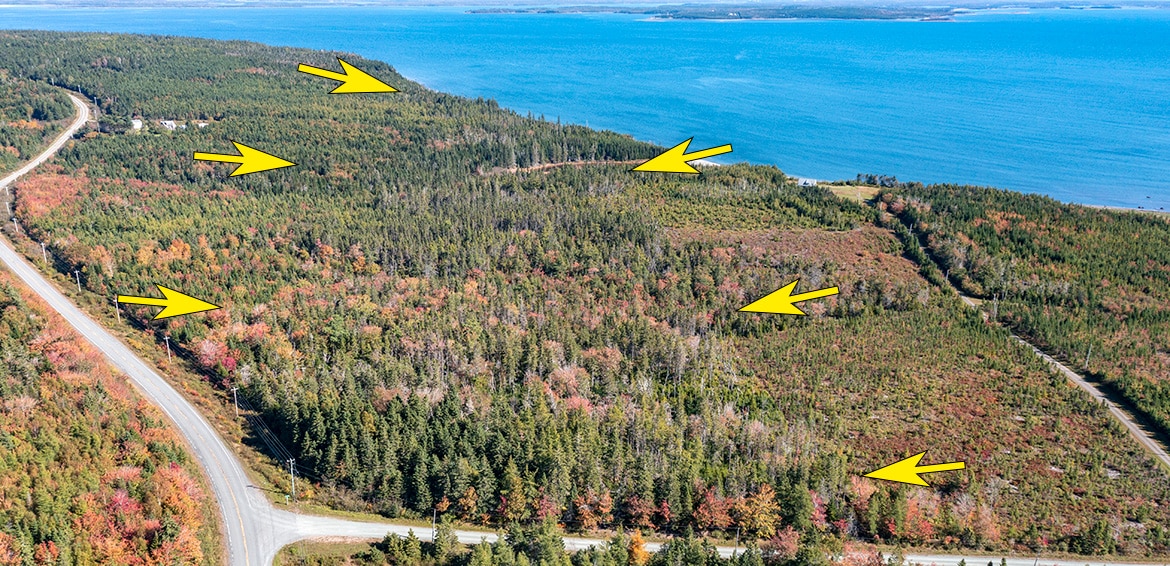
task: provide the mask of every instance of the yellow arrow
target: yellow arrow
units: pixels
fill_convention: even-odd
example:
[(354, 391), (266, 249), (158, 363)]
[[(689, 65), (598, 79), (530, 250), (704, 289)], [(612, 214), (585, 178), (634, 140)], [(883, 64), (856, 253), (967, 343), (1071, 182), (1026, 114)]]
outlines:
[(633, 171), (698, 174), (698, 171), (687, 162), (732, 152), (732, 146), (729, 144), (690, 153), (685, 153), (693, 138), (690, 138), (657, 156), (635, 167)]
[(232, 142), (240, 155), (221, 154), (194, 152), (193, 159), (198, 160), (241, 164), (229, 176), (236, 176), (293, 166), (297, 164), (233, 141)]
[(166, 307), (155, 316), (154, 320), (218, 309), (222, 307), (187, 295), (160, 285), (155, 285), (165, 298), (156, 298), (118, 295), (117, 302), (122, 303)]
[(917, 454), (864, 475), (866, 477), (929, 487), (929, 484), (922, 479), (918, 474), (965, 469), (965, 462), (954, 462), (931, 465), (919, 466), (918, 462), (923, 458), (925, 451)]
[(397, 92), (399, 91), (339, 58), (337, 58), (344, 72), (339, 73), (303, 64), (298, 65), (297, 71), (343, 82), (337, 87), (329, 94), (356, 93), (372, 93)]
[(794, 305), (794, 303), (838, 294), (838, 287), (832, 287), (795, 295), (791, 294), (800, 280), (797, 280), (740, 309), (739, 312), (750, 312), (780, 314), (805, 315), (806, 313)]

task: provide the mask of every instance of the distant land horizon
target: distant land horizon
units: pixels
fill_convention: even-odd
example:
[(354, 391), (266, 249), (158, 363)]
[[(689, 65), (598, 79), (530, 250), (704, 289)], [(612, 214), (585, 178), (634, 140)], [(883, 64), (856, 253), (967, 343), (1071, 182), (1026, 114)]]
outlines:
[[(878, 20), (706, 21), (617, 12), (516, 14), (493, 11), (470, 13), (463, 7), (403, 7), (209, 9), (204, 8), (100, 9), (9, 8), (0, 12), (3, 27), (193, 36), (335, 50), (391, 61), (400, 73), (435, 90), (473, 98), (493, 99), (518, 113), (623, 133), (667, 148), (693, 136), (697, 148), (733, 143), (735, 151), (714, 161), (774, 165), (793, 177), (840, 181), (864, 174), (896, 176), (898, 180), (979, 185), (1046, 195), (1063, 202), (1154, 210), (1170, 210), (1170, 140), (1164, 83), (1170, 76), (1170, 46), (1160, 39), (1170, 33), (1170, 14), (1163, 10), (971, 10), (944, 24)], [(643, 57), (632, 54), (668, 53), (669, 57)], [(731, 41), (726, 25), (737, 25)]]
[[(148, 0), (63, 0), (47, 2), (42, 0), (6, 0), (0, 3), (0, 8), (24, 7), (47, 8), (118, 8), (255, 7), (282, 8), (365, 7), (464, 7), (475, 13), (487, 7), (486, 13), (584, 13), (597, 12), (634, 13), (685, 19), (906, 19), (929, 18), (980, 10), (1017, 9), (1069, 9), (1170, 8), (1170, 2), (1159, 0), (1123, 0), (1103, 2), (1051, 1), (1027, 2), (994, 2), (964, 1), (941, 3), (918, 0), (883, 2), (860, 0), (793, 1), (781, 2), (745, 2), (741, 0), (708, 0), (700, 2), (663, 2), (655, 0), (449, 0), (406, 0), (389, 2), (373, 0), (212, 0), (204, 2), (193, 0), (175, 0), (162, 6)], [(719, 13), (706, 11), (717, 6)]]

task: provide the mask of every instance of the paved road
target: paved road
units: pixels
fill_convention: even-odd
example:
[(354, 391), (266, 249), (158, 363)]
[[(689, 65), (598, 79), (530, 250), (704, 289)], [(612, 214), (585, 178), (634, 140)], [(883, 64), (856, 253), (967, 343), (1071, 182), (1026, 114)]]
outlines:
[[(1107, 562), (1089, 557), (1082, 559), (1058, 559), (1034, 557), (1010, 557), (1006, 558), (1008, 566), (1165, 566), (1166, 562), (1142, 564), (1122, 562)], [(989, 555), (914, 555), (906, 554), (906, 560), (907, 564), (920, 564), (924, 566), (958, 566), (960, 560), (965, 561), (965, 566), (984, 566), (990, 563), (994, 566), (1000, 566), (1002, 557)]]
[[(321, 537), (383, 538), (388, 533), (408, 534), (412, 527), (387, 523), (362, 522), (294, 513), (275, 508), (261, 491), (252, 486), (241, 463), (204, 417), (151, 366), (79, 309), (15, 251), (9, 242), (0, 237), (0, 260), (109, 359), (112, 364), (128, 376), (146, 398), (156, 404), (169, 418), (186, 441), (206, 474), (221, 512), (228, 555), (228, 564), (235, 566), (269, 565), (280, 548), (298, 540)], [(62, 147), (89, 118), (89, 110), (81, 99), (72, 97), (80, 115), (42, 154), (0, 181), (0, 188), (5, 187), (46, 160)], [(458, 530), (455, 535), (464, 543), (493, 542), (497, 537), (493, 533)], [(604, 544), (603, 539), (565, 538), (566, 547), (571, 550)], [(422, 528), (415, 533), (423, 540), (430, 540), (430, 529)], [(650, 542), (647, 549), (656, 550), (659, 546)]]
[(18, 178), (22, 176), (41, 164), (54, 154), (70, 139), (73, 134), (83, 126), (90, 116), (88, 108), (80, 98), (70, 95), (73, 103), (78, 111), (78, 116), (65, 132), (61, 135), (44, 151), (26, 164), (9, 175), (0, 180), (0, 188), (6, 187)]
[[(207, 476), (221, 513), (227, 549), (227, 563), (232, 566), (268, 566), (282, 546), (308, 538), (348, 538), (379, 539), (389, 533), (408, 534), (412, 527), (390, 523), (362, 522), (294, 513), (275, 508), (261, 491), (251, 485), (240, 461), (199, 412), (148, 364), (74, 305), (0, 236), (0, 260), (76, 329), (86, 339), (102, 351), (112, 364), (126, 374), (144, 396), (164, 412), (187, 442)], [(5, 187), (50, 157), (88, 120), (89, 112), (83, 100), (72, 98), (79, 111), (78, 119), (43, 153), (23, 167), (0, 181), (0, 187)], [(999, 564), (1000, 557), (968, 555), (910, 555), (906, 556), (908, 562), (929, 565), (956, 566), (961, 558), (971, 566), (980, 566), (990, 561)], [(485, 532), (458, 530), (455, 534), (463, 543), (494, 542), (497, 535)], [(565, 546), (570, 551), (603, 544), (604, 540), (578, 537), (565, 537)], [(1039, 560), (1041, 566), (1062, 566), (1109, 565), (1103, 562)], [(1038, 562), (1032, 557), (1007, 558), (1007, 566), (1035, 566)], [(415, 533), (423, 540), (430, 540), (429, 529), (424, 528)], [(731, 547), (719, 547), (720, 555), (729, 556), (736, 550)], [(659, 544), (647, 543), (647, 550), (658, 551)]]

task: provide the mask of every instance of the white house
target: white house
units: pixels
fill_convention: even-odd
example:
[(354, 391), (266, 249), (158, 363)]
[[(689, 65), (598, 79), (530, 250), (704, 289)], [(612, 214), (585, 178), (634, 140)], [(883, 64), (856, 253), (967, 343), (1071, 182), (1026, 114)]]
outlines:
[(132, 129), (136, 130), (140, 130), (142, 128), (143, 124), (142, 120), (138, 119), (132, 119), (131, 121), (131, 125)]
[(798, 178), (797, 180), (798, 186), (805, 187), (812, 187), (817, 186), (819, 180), (810, 178)]
[(160, 124), (165, 128), (172, 131), (176, 129), (176, 125), (175, 121), (171, 120), (160, 120)]

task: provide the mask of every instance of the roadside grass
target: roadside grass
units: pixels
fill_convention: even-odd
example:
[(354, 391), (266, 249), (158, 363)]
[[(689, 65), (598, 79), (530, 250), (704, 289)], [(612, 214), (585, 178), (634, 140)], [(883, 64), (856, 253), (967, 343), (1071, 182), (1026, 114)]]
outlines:
[[(270, 501), (280, 509), (286, 506), (284, 495), (290, 492), (290, 478), (283, 462), (277, 462), (254, 447), (249, 438), (252, 433), (243, 418), (236, 418), (231, 392), (214, 387), (208, 378), (185, 360), (174, 354), (169, 361), (161, 328), (149, 326), (143, 330), (132, 326), (124, 311), (120, 321), (114, 311), (111, 297), (101, 297), (87, 290), (79, 293), (74, 278), (55, 269), (42, 258), (40, 246), (23, 231), (16, 235), (10, 224), (0, 229), (17, 251), (51, 281), (59, 291), (152, 366), (204, 416), (241, 460), (253, 486), (266, 494)], [(387, 521), (385, 517), (376, 514), (336, 510), (308, 500), (292, 504), (289, 510), (372, 522)], [(429, 521), (394, 519), (395, 523), (425, 525), (429, 529)], [(298, 476), (298, 492), (307, 480)], [(205, 472), (198, 476), (205, 482)], [(220, 515), (215, 512), (217, 523)]]
[(360, 541), (304, 540), (289, 545), (281, 549), (276, 556), (272, 566), (339, 565), (351, 563), (350, 557), (358, 553), (366, 551), (370, 548), (370, 541)]
[[(23, 231), (15, 235), (12, 225), (0, 229), (18, 252), (52, 282), (59, 291), (160, 373), (168, 382), (198, 409), (240, 459), (254, 488), (263, 492), (274, 506), (294, 512), (369, 522), (390, 522), (427, 529), (432, 528), (429, 519), (401, 517), (391, 519), (375, 513), (333, 508), (315, 499), (314, 495), (326, 491), (322, 486), (312, 484), (305, 478), (297, 476), (298, 495), (309, 497), (295, 502), (286, 502), (285, 495), (290, 492), (290, 478), (284, 462), (278, 462), (255, 447), (259, 439), (252, 439), (252, 432), (244, 419), (236, 417), (231, 392), (214, 387), (208, 377), (183, 358), (173, 354), (169, 360), (162, 332), (157, 327), (135, 328), (124, 311), (120, 320), (115, 313), (112, 303), (88, 290), (79, 293), (74, 279), (55, 269), (42, 258), (40, 246)], [(222, 527), (217, 507), (212, 503), (205, 511), (211, 524), (217, 525), (217, 548), (222, 538)], [(481, 525), (456, 523), (459, 530), (496, 532)], [(200, 467), (198, 475), (204, 489), (210, 491), (205, 472)], [(190, 448), (185, 437), (178, 435), (182, 442)], [(193, 467), (199, 465), (192, 459)]]
[[(338, 509), (313, 499), (311, 494), (324, 490), (315, 485), (309, 487), (310, 498), (287, 504), (285, 499), (290, 487), (288, 472), (284, 464), (261, 452), (246, 440), (250, 433), (244, 420), (236, 418), (231, 393), (214, 387), (207, 377), (182, 358), (174, 356), (169, 361), (164, 340), (150, 328), (141, 330), (133, 327), (125, 316), (118, 320), (111, 303), (106, 303), (94, 293), (86, 290), (79, 294), (73, 279), (53, 268), (42, 259), (39, 245), (22, 231), (16, 238), (11, 225), (0, 230), (21, 254), (55, 285), (56, 289), (148, 363), (199, 410), (241, 460), (253, 487), (263, 492), (274, 506), (293, 512), (359, 521), (416, 527), (420, 536), (428, 534), (432, 524), (428, 518), (397, 517), (392, 519), (375, 513)], [(369, 540), (336, 539), (299, 541), (281, 550), (274, 564), (347, 564), (349, 555), (369, 549)], [(205, 541), (205, 553), (211, 548), (222, 548), (223, 533), (221, 519), (212, 497), (204, 512), (208, 525), (217, 525), (215, 537)], [(498, 534), (498, 529), (456, 521), (452, 524), (457, 530)], [(602, 529), (594, 532), (565, 534), (605, 540), (617, 535), (617, 531)], [(713, 534), (705, 539), (716, 545), (731, 543), (733, 537)], [(205, 472), (192, 460), (203, 489), (211, 492)], [(655, 534), (646, 536), (646, 542), (666, 542), (671, 538)], [(303, 493), (307, 479), (298, 476), (298, 495)], [(326, 562), (305, 561), (321, 555)], [(190, 452), (186, 437), (177, 435)]]

